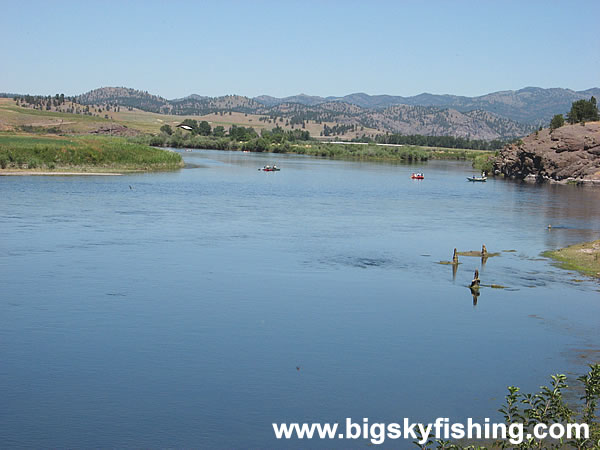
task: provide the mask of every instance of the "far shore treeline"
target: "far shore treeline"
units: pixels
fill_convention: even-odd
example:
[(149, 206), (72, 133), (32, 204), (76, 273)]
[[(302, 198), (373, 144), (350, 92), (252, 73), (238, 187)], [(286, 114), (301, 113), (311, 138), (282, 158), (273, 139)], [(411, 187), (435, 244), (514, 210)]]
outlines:
[[(179, 148), (183, 147), (228, 150), (245, 150), (262, 152), (267, 151), (290, 151), (289, 145), (300, 142), (323, 143), (327, 142), (314, 140), (308, 131), (299, 129), (291, 130), (286, 130), (278, 126), (272, 129), (262, 129), (259, 135), (253, 128), (233, 125), (227, 130), (222, 126), (218, 126), (213, 129), (207, 121), (198, 122), (192, 119), (186, 119), (178, 126), (188, 131), (183, 131), (166, 124), (161, 127), (160, 133), (145, 140), (149, 145)], [(375, 139), (364, 137), (352, 140), (353, 143), (405, 145), (419, 147), (438, 147), (452, 149), (487, 150), (498, 150), (511, 141), (501, 140), (485, 141), (459, 137), (387, 134), (375, 136)]]
[[(489, 141), (483, 140), (472, 140), (468, 138), (448, 136), (434, 136), (412, 135), (390, 134), (380, 135), (375, 137), (374, 142), (384, 144), (397, 144), (434, 147), (467, 149), (480, 150), (498, 150), (502, 148), (511, 141), (507, 140), (501, 140), (497, 139)], [(365, 139), (364, 142), (373, 141), (370, 139)]]
[[(303, 127), (284, 128), (277, 123), (273, 128), (248, 126), (232, 123), (211, 123), (206, 120), (183, 118), (181, 122), (174, 120), (175, 116), (144, 116), (145, 112), (135, 113), (135, 118), (143, 117), (146, 122), (135, 122), (133, 116), (122, 115), (118, 104), (103, 105), (103, 109), (95, 109), (94, 113), (78, 109), (81, 105), (73, 103), (74, 99), (58, 94), (54, 96), (32, 96), (14, 97), (15, 105), (4, 105), (1, 112), (8, 122), (13, 121), (13, 125), (0, 134), (0, 168), (31, 169), (86, 166), (121, 168), (125, 170), (157, 170), (177, 167), (182, 165), (180, 155), (163, 155), (156, 147), (208, 149), (300, 154), (341, 159), (384, 160), (404, 162), (418, 162), (433, 159), (472, 160), (474, 169), (490, 172), (498, 150), (512, 141), (496, 139), (489, 141), (464, 137), (391, 134), (364, 135), (334, 143), (315, 138)], [(592, 96), (590, 100), (579, 100), (573, 103), (566, 119), (571, 123), (599, 120), (596, 99)], [(562, 115), (556, 115), (550, 126), (551, 130), (561, 126), (565, 121)], [(90, 134), (112, 134), (115, 122), (117, 133), (124, 137), (112, 139), (108, 135), (91, 138)], [(332, 139), (339, 139), (334, 133), (343, 133), (344, 124), (325, 128), (334, 132)], [(43, 126), (36, 121), (42, 116), (48, 120)], [(19, 140), (15, 134), (28, 135)], [(160, 153), (149, 152), (152, 147)], [(112, 113), (117, 116), (116, 122), (112, 117)], [(54, 135), (57, 139), (52, 139), (47, 135)]]
[(221, 125), (212, 129), (206, 120), (199, 123), (195, 120), (187, 119), (180, 124), (190, 130), (174, 128), (164, 124), (159, 135), (141, 135), (133, 139), (137, 142), (156, 147), (188, 148), (281, 153), (291, 153), (333, 158), (388, 160), (407, 161), (425, 161), (429, 159), (474, 159), (481, 152), (474, 152), (469, 149), (445, 148), (424, 149), (420, 146), (412, 145), (386, 147), (372, 142), (362, 145), (324, 142), (311, 138), (309, 132), (302, 130), (285, 130), (277, 126), (273, 130), (263, 129), (259, 135), (252, 127), (243, 127), (234, 125), (226, 131)]

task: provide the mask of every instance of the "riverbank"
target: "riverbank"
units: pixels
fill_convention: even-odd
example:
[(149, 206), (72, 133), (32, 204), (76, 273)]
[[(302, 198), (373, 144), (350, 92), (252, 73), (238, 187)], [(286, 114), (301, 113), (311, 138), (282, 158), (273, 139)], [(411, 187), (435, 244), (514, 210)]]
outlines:
[(568, 270), (573, 270), (578, 271), (592, 277), (600, 277), (600, 240), (587, 242), (570, 246), (562, 249), (547, 251), (541, 254), (542, 256), (554, 259), (561, 268)]
[(341, 160), (391, 162), (422, 162), (430, 160), (454, 160), (473, 161), (475, 169), (482, 170), (476, 164), (477, 160), (482, 158), (486, 161), (494, 158), (495, 153), (490, 151), (482, 150), (456, 149), (413, 146), (384, 146), (373, 144), (362, 146), (357, 146), (350, 144), (341, 144), (306, 142), (294, 144), (272, 144), (265, 150), (248, 149), (242, 145), (238, 146), (234, 144), (218, 150), (279, 153), (284, 154), (293, 154), (327, 158)]
[(600, 121), (562, 126), (553, 130), (547, 129), (539, 130), (500, 151), (494, 163), (493, 172), (497, 175), (538, 183), (547, 182), (566, 184), (572, 183), (579, 184), (600, 184), (600, 159), (598, 155), (600, 151)]
[(104, 172), (87, 172), (75, 171), (71, 172), (67, 171), (49, 171), (41, 170), (37, 171), (29, 170), (0, 170), (0, 176), (120, 176), (124, 173)]
[(251, 139), (247, 141), (237, 141), (226, 137), (218, 138), (202, 136), (181, 135), (169, 137), (144, 135), (133, 138), (131, 141), (153, 146), (164, 147), (234, 151), (248, 151), (254, 153), (270, 153), (295, 154), (344, 160), (414, 162), (420, 162), (432, 159), (463, 160), (493, 160), (495, 152), (483, 150), (462, 149), (405, 145), (383, 145), (374, 143), (357, 145), (356, 143), (329, 143), (312, 140), (304, 141), (294, 141), (272, 142), (265, 138)]
[(132, 142), (123, 138), (99, 136), (63, 136), (20, 134), (0, 134), (0, 174), (9, 175), (24, 175), (81, 174), (102, 174), (170, 170), (178, 169), (185, 164), (179, 154), (139, 143)]
[(426, 147), (406, 145), (407, 146), (383, 146), (371, 144), (358, 148), (348, 144), (331, 144), (320, 143), (312, 144), (291, 146), (289, 153), (304, 154), (314, 156), (322, 156), (337, 159), (343, 159), (373, 161), (389, 160), (394, 161), (400, 160), (409, 162), (414, 161), (426, 161), (431, 159), (460, 160), (474, 160), (479, 156), (483, 154), (489, 154), (493, 155), (493, 152), (478, 150), (456, 149), (433, 147)]

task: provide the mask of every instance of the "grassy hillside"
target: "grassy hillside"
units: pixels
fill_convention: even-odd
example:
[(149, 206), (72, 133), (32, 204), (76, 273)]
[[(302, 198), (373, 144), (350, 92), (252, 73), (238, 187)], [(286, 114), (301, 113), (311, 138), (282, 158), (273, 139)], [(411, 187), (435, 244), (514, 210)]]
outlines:
[(548, 123), (555, 114), (568, 112), (572, 102), (581, 99), (589, 99), (593, 94), (596, 98), (600, 97), (600, 89), (594, 88), (583, 91), (574, 91), (569, 89), (553, 88), (548, 89), (529, 87), (515, 91), (505, 91), (495, 92), (476, 97), (468, 97), (452, 95), (440, 95), (424, 93), (416, 96), (406, 97), (387, 95), (369, 95), (365, 93), (356, 93), (340, 97), (320, 97), (301, 95), (279, 98), (264, 95), (253, 98), (258, 102), (270, 107), (284, 103), (300, 103), (307, 106), (313, 106), (329, 102), (343, 102), (370, 109), (385, 108), (396, 105), (429, 106), (454, 109), (466, 113), (477, 110), (479, 115), (483, 110), (519, 122), (539, 125)]
[(99, 136), (76, 136), (64, 137), (6, 133), (0, 135), (0, 169), (55, 170), (71, 169), (100, 171), (104, 170), (121, 171), (166, 170), (175, 169), (182, 166), (182, 160), (179, 154), (131, 142), (123, 138)]
[[(203, 116), (176, 116), (142, 111), (131, 108), (112, 108), (108, 111), (97, 105), (90, 106), (88, 114), (67, 113), (64, 109), (74, 110), (82, 106), (68, 101), (58, 107), (54, 106), (49, 110), (19, 106), (11, 99), (0, 99), (0, 132), (1, 164), (12, 169), (87, 167), (127, 170), (165, 168), (176, 167), (179, 161), (137, 159), (130, 151), (135, 144), (147, 149), (151, 146), (164, 146), (186, 148), (206, 148), (211, 149), (286, 152), (336, 158), (406, 161), (421, 161), (429, 159), (473, 159), (482, 153), (457, 149), (440, 149), (409, 145), (401, 147), (378, 145), (342, 145), (297, 141), (288, 142), (284, 140), (260, 136), (262, 129), (272, 130), (276, 125), (287, 132), (293, 129), (279, 120), (237, 112), (225, 113), (215, 113)], [(226, 130), (233, 126), (254, 128), (258, 134), (248, 140), (239, 140), (228, 137), (205, 137), (178, 130), (171, 135), (159, 132), (164, 124), (174, 127), (187, 118), (199, 121), (207, 120), (213, 128), (223, 126)], [(324, 125), (310, 120), (305, 122), (305, 129), (296, 126), (294, 130), (305, 130), (317, 136)], [(140, 135), (132, 139), (112, 139), (107, 134)], [(343, 138), (354, 137), (363, 131), (357, 129)], [(365, 129), (368, 133), (375, 134), (375, 130)], [(91, 135), (100, 131), (100, 136)], [(117, 150), (122, 153), (110, 153)]]
[[(43, 132), (49, 129), (53, 132), (71, 134), (82, 134), (109, 127), (113, 124), (124, 126), (135, 133), (145, 133), (158, 134), (162, 125), (167, 124), (173, 127), (179, 124), (186, 119), (209, 122), (211, 127), (222, 126), (227, 129), (233, 125), (255, 128), (258, 133), (263, 129), (271, 129), (278, 126), (287, 130), (299, 129), (299, 125), (294, 127), (285, 121), (274, 121), (268, 122), (264, 120), (265, 116), (238, 112), (214, 113), (203, 115), (173, 115), (148, 112), (137, 109), (120, 108), (120, 111), (107, 111), (97, 106), (90, 106), (90, 112), (94, 115), (74, 114), (61, 111), (68, 108), (81, 106), (67, 101), (64, 106), (47, 111), (18, 106), (13, 99), (5, 98), (0, 98), (0, 131), (21, 131), (23, 127), (33, 127), (29, 131), (36, 131)], [(336, 125), (334, 121), (318, 124), (312, 120), (308, 120), (305, 125), (305, 130), (309, 131), (312, 136), (318, 137), (324, 125), (332, 127)], [(360, 131), (346, 133), (343, 139), (351, 139), (364, 134), (372, 136), (381, 133), (374, 129), (366, 128)]]
[[(141, 109), (147, 111), (165, 114), (186, 115), (193, 114), (203, 116), (209, 114), (229, 115), (230, 112), (254, 116), (272, 124), (282, 122), (301, 126), (303, 130), (310, 124), (319, 125), (317, 132), (311, 131), (312, 136), (329, 135), (324, 125), (350, 127), (354, 133), (357, 127), (361, 133), (368, 135), (367, 127), (382, 132), (431, 135), (447, 135), (477, 139), (504, 139), (524, 136), (533, 130), (532, 125), (519, 123), (506, 117), (498, 116), (496, 111), (485, 109), (482, 102), (482, 108), (453, 109), (451, 104), (441, 107), (432, 105), (426, 106), (415, 104), (387, 104), (386, 99), (376, 107), (365, 107), (353, 102), (356, 96), (351, 96), (345, 101), (341, 99), (314, 103), (312, 98), (305, 96), (293, 97), (284, 102), (273, 102), (271, 98), (266, 98), (266, 104), (253, 99), (238, 95), (229, 95), (218, 97), (205, 97), (194, 95), (174, 100), (167, 100), (145, 92), (124, 88), (104, 87), (75, 98), (81, 103), (110, 110), (121, 107)], [(347, 136), (346, 130), (341, 130), (338, 137), (351, 138), (355, 136)], [(366, 93), (358, 96), (365, 100)], [(472, 112), (478, 109), (483, 111)]]

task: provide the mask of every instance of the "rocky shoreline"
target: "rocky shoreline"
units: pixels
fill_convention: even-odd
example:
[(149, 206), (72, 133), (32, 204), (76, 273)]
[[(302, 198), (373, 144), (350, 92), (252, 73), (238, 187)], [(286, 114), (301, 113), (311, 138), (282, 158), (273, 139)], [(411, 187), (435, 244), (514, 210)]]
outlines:
[(566, 125), (552, 131), (545, 129), (538, 131), (507, 147), (500, 151), (498, 156), (494, 162), (493, 170), (495, 175), (504, 175), (505, 177), (540, 183), (547, 182), (566, 184), (572, 183), (600, 185), (600, 121), (583, 124)]

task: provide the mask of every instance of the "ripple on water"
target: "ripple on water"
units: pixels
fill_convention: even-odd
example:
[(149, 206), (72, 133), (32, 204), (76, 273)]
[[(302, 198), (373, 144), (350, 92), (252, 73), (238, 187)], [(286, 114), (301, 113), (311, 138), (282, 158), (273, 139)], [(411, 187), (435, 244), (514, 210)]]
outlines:
[(350, 267), (364, 269), (375, 269), (379, 268), (384, 269), (402, 269), (408, 267), (408, 265), (404, 264), (393, 258), (384, 256), (366, 256), (344, 255), (338, 255), (338, 256), (322, 258), (318, 260), (318, 264), (330, 267), (337, 267), (341, 268), (346, 267)]

